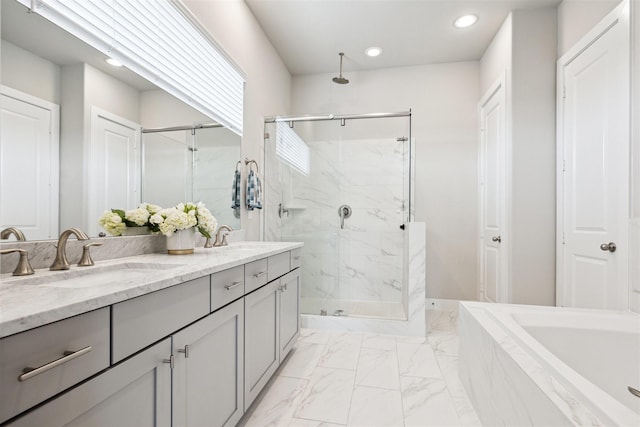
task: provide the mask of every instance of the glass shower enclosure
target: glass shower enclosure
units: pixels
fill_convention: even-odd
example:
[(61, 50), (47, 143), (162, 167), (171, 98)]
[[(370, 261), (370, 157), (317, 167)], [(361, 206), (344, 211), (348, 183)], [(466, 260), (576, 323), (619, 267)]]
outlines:
[(231, 184), (233, 173), (240, 158), (240, 138), (234, 133), (218, 124), (143, 130), (142, 144), (143, 148), (142, 163), (143, 176), (142, 183), (142, 200), (167, 208), (186, 201), (203, 202), (209, 208), (220, 225), (225, 224), (235, 229), (240, 229), (240, 212), (231, 208)]
[(364, 317), (403, 320), (407, 319), (405, 224), (411, 220), (411, 112), (342, 116), (323, 116), (296, 118), (272, 118), (265, 125), (265, 200), (263, 238), (269, 241), (304, 241), (302, 272), (301, 308), (302, 314)]

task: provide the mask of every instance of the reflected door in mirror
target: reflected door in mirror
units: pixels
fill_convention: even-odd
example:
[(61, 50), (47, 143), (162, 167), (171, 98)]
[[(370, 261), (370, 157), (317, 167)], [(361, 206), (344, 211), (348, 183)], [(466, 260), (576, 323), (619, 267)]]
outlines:
[(1, 123), (0, 136), (0, 228), (14, 226), (22, 230), (28, 240), (48, 239), (58, 237), (58, 192), (59, 144), (58, 130), (59, 124), (59, 106), (7, 87), (2, 86), (0, 98)]

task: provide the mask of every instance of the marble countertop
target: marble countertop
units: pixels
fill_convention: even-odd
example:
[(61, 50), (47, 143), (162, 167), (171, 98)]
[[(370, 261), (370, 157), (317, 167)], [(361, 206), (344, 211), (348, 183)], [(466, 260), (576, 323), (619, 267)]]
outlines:
[[(152, 254), (98, 261), (93, 267), (78, 267), (73, 264), (70, 270), (51, 272), (47, 269), (40, 269), (32, 276), (17, 277), (6, 274), (0, 275), (0, 338), (80, 314), (175, 285), (184, 282), (286, 251), (302, 247), (303, 243), (285, 242), (244, 242), (231, 243), (225, 247), (206, 249), (197, 247), (193, 255)], [(52, 276), (62, 280), (51, 281)]]

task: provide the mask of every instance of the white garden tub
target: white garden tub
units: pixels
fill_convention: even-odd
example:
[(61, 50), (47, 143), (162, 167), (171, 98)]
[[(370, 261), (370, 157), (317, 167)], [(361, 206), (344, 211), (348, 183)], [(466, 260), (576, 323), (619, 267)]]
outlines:
[(460, 376), (483, 424), (516, 426), (523, 425), (543, 426), (570, 425), (640, 426), (640, 399), (628, 391), (628, 385), (640, 390), (640, 316), (636, 313), (464, 302), (460, 304), (459, 325), (460, 355)]

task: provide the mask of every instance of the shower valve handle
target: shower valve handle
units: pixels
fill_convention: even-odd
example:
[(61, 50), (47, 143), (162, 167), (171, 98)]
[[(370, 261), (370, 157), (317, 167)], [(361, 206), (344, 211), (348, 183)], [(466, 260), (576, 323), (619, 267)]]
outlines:
[(349, 205), (343, 204), (345, 205), (340, 206), (338, 210), (338, 214), (339, 214), (341, 220), (340, 223), (340, 228), (344, 230), (344, 221), (345, 219), (350, 217), (352, 213), (352, 209)]

